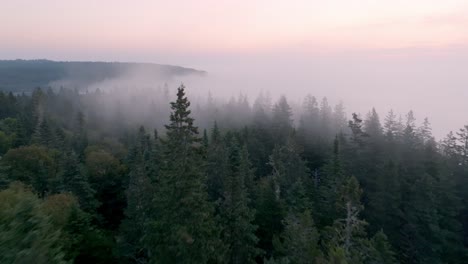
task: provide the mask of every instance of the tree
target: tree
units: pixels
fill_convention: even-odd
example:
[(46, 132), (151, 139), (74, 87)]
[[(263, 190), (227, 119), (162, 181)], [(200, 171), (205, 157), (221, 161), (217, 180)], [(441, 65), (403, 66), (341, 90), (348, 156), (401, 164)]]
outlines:
[(267, 178), (263, 178), (259, 183), (259, 195), (256, 206), (256, 214), (255, 223), (258, 227), (256, 234), (259, 239), (258, 247), (264, 251), (264, 257), (268, 259), (273, 256), (273, 238), (279, 236), (283, 229), (284, 206), (276, 196), (274, 184), (270, 176)]
[(256, 246), (258, 240), (255, 234), (257, 228), (253, 223), (255, 211), (249, 208), (250, 201), (247, 190), (246, 181), (250, 175), (247, 153), (239, 150), (239, 143), (234, 139), (229, 146), (229, 170), (223, 182), (223, 197), (220, 209), (220, 213), (222, 220), (223, 229), (221, 234), (224, 243), (227, 247), (225, 259), (227, 263), (235, 264), (248, 263), (255, 263), (255, 257), (260, 253)]
[(83, 167), (79, 162), (78, 157), (74, 152), (69, 152), (71, 153), (67, 153), (62, 161), (60, 170), (59, 177), (61, 181), (61, 185), (60, 189), (65, 192), (69, 192), (76, 196), (81, 208), (85, 211), (89, 213), (94, 213), (98, 205), (98, 203), (95, 198), (95, 190), (92, 189), (88, 181), (87, 175)]
[(225, 179), (228, 172), (228, 156), (225, 145), (218, 127), (217, 122), (215, 122), (211, 132), (211, 136), (210, 143), (207, 149), (207, 162), (206, 166), (207, 184), (207, 190), (211, 201), (216, 201), (222, 197), (223, 183), (223, 179)]
[(331, 249), (341, 248), (344, 252), (347, 261), (351, 263), (360, 263), (364, 261), (365, 252), (369, 250), (365, 240), (367, 239), (365, 230), (366, 222), (359, 218), (359, 215), (363, 208), (363, 207), (360, 201), (362, 193), (357, 180), (355, 177), (348, 177), (340, 188), (337, 206), (340, 210), (341, 218), (336, 219), (331, 229), (331, 238), (328, 247)]
[(427, 117), (426, 117), (423, 122), (422, 126), (420, 126), (417, 130), (417, 136), (421, 139), (423, 144), (427, 143), (428, 142), (433, 139), (431, 125)]
[(42, 204), (41, 200), (23, 185), (19, 183), (13, 183), (9, 188), (0, 192), (0, 231), (0, 262), (3, 263), (36, 263), (40, 264), (53, 263), (66, 263), (64, 260), (64, 252), (62, 251), (60, 238), (61, 234), (60, 229), (56, 228), (42, 209)]
[(346, 131), (347, 125), (347, 120), (346, 116), (345, 109), (343, 102), (338, 103), (340, 104), (335, 105), (335, 107), (333, 113), (333, 126), (335, 134), (338, 134), (348, 132)]
[(148, 240), (149, 254), (152, 263), (204, 263), (219, 260), (220, 249), (219, 232), (213, 217), (213, 207), (209, 204), (204, 182), (200, 146), (200, 140), (198, 136), (198, 129), (193, 124), (189, 109), (190, 103), (185, 95), (185, 88), (182, 84), (178, 89), (176, 101), (171, 103), (170, 125), (166, 125), (167, 137), (162, 143), (163, 152), (162, 157), (163, 163), (160, 170), (159, 185), (152, 200), (155, 215), (150, 224)]
[(317, 179), (317, 194), (314, 198), (317, 210), (318, 221), (320, 226), (330, 225), (338, 216), (336, 204), (338, 200), (340, 187), (345, 183), (345, 175), (344, 168), (342, 161), (339, 139), (336, 136), (333, 145), (333, 153), (323, 168), (319, 181)]
[(93, 228), (90, 223), (90, 215), (82, 211), (79, 207), (78, 201), (72, 194), (66, 193), (61, 193), (48, 196), (42, 204), (42, 210), (49, 218), (55, 229), (61, 230), (59, 239), (62, 249), (65, 254), (64, 259), (68, 261), (72, 261), (76, 263), (76, 260), (82, 255), (86, 254), (88, 241), (85, 238), (87, 235)]
[(360, 118), (358, 114), (354, 113), (352, 114), (352, 118), (353, 119), (348, 122), (348, 126), (350, 127), (352, 133), (351, 136), (352, 140), (355, 144), (359, 146), (363, 146), (366, 137), (369, 135), (365, 133), (362, 128), (362, 124), (363, 120)]
[(371, 250), (370, 254), (369, 259), (366, 263), (377, 264), (394, 264), (398, 263), (395, 257), (395, 253), (392, 250), (391, 246), (388, 241), (387, 237), (381, 229), (379, 232), (374, 235), (370, 241), (371, 246)]
[(269, 163), (273, 170), (272, 180), (274, 181), (276, 194), (278, 198), (284, 199), (287, 201), (292, 199), (290, 192), (293, 185), (299, 180), (306, 184), (308, 183), (310, 173), (306, 165), (305, 161), (301, 158), (299, 148), (292, 138), (290, 137), (284, 146), (277, 145), (273, 151), (272, 156), (271, 154)]
[(272, 124), (272, 132), (276, 142), (282, 143), (285, 142), (289, 135), (292, 131), (293, 125), (293, 121), (291, 118), (292, 115), (290, 107), (285, 96), (281, 96), (278, 102), (274, 105), (273, 109)]
[(56, 174), (57, 168), (56, 158), (58, 155), (57, 151), (50, 150), (43, 146), (31, 145), (33, 146), (25, 146), (14, 149), (10, 149), (3, 157), (1, 161), (2, 165), (6, 166), (5, 171), (6, 176), (9, 181), (20, 181), (33, 187), (40, 197), (44, 196), (48, 193), (54, 191), (54, 183), (56, 183), (58, 179)]
[(320, 124), (321, 132), (320, 137), (324, 140), (326, 141), (331, 140), (333, 135), (331, 130), (332, 128), (332, 109), (328, 102), (328, 98), (324, 97), (321, 102), (320, 107)]
[(382, 129), (379, 117), (374, 107), (371, 112), (369, 112), (365, 121), (364, 122), (364, 132), (372, 138), (374, 138), (379, 139), (382, 135)]
[(393, 140), (397, 138), (402, 132), (399, 128), (397, 119), (396, 118), (398, 117), (394, 114), (393, 110), (390, 110), (385, 118), (384, 125), (384, 131), (386, 136), (391, 140)]
[[(118, 228), (123, 217), (123, 207), (125, 207), (125, 190), (127, 186), (124, 182), (125, 175), (127, 172), (126, 167), (122, 165), (116, 157), (102, 146), (94, 146), (88, 146), (85, 151), (85, 161), (84, 172), (92, 189), (95, 190), (95, 197), (98, 201), (100, 205), (98, 209), (98, 212), (100, 216), (101, 225), (105, 226), (106, 228), (114, 230)], [(133, 164), (129, 162), (128, 166), (133, 168)], [(145, 142), (150, 140), (145, 138)], [(155, 162), (150, 164), (155, 166)]]
[(126, 189), (127, 206), (125, 210), (125, 217), (122, 222), (120, 228), (120, 237), (118, 238), (119, 250), (119, 255), (136, 263), (149, 263), (149, 256), (148, 246), (146, 243), (146, 232), (153, 213), (150, 209), (151, 207), (151, 200), (155, 191), (157, 180), (157, 168), (155, 168), (156, 159), (155, 152), (152, 148), (151, 142), (144, 128), (140, 127), (137, 136), (136, 142), (131, 155), (131, 168), (128, 178), (128, 185)]
[(42, 121), (35, 132), (33, 136), (33, 143), (34, 143), (45, 146), (46, 147), (51, 148), (56, 146), (56, 141), (54, 133), (50, 127), (48, 122), (47, 119), (43, 119)]
[(88, 139), (86, 126), (86, 122), (84, 114), (80, 111), (77, 115), (75, 124), (74, 129), (73, 143), (74, 149), (77, 152), (81, 160), (83, 157), (84, 151), (88, 145)]
[(283, 261), (296, 264), (301, 264), (314, 263), (322, 257), (322, 253), (319, 248), (318, 244), (320, 238), (319, 233), (314, 224), (310, 211), (307, 210), (299, 214), (290, 213), (285, 220), (285, 229), (281, 236), (282, 240), (279, 251), (284, 255)]

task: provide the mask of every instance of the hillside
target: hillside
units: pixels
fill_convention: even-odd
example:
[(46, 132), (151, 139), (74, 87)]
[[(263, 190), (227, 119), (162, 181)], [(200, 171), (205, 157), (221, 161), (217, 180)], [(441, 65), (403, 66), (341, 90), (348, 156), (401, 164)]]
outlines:
[(119, 77), (130, 72), (140, 75), (151, 75), (165, 79), (169, 79), (177, 76), (193, 74), (198, 75), (204, 74), (205, 72), (193, 69), (175, 66), (146, 63), (99, 62), (49, 61), (51, 60), (0, 60), (0, 91), (24, 92), (28, 92), (37, 87), (41, 87), (53, 85), (58, 85), (64, 82), (75, 87), (85, 87), (90, 84)]

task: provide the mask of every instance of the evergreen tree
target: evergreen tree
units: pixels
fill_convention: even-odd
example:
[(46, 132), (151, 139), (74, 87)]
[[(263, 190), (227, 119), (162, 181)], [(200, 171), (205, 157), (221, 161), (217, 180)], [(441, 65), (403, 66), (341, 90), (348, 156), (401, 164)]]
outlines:
[(369, 259), (365, 263), (376, 264), (394, 264), (398, 263), (395, 257), (395, 253), (392, 250), (391, 246), (388, 241), (387, 237), (381, 229), (379, 232), (374, 235), (370, 241), (371, 249)]
[(98, 203), (95, 198), (95, 190), (92, 189), (88, 181), (86, 172), (83, 167), (79, 162), (78, 157), (74, 152), (70, 152), (65, 154), (61, 164), (60, 169), (59, 177), (61, 181), (61, 185), (60, 190), (66, 192), (70, 192), (77, 197), (79, 203), (81, 208), (85, 211), (90, 213), (94, 213), (98, 205)]
[(88, 145), (88, 139), (86, 126), (86, 122), (84, 114), (80, 111), (77, 115), (76, 120), (74, 131), (73, 145), (74, 149), (79, 156), (81, 160), (83, 159), (84, 151)]
[(185, 95), (185, 88), (182, 84), (178, 89), (176, 101), (171, 103), (170, 125), (166, 125), (167, 137), (162, 143), (163, 151), (162, 155), (163, 163), (161, 167), (158, 187), (153, 198), (153, 206), (156, 214), (150, 224), (148, 240), (150, 263), (205, 263), (218, 260), (222, 252), (218, 236), (218, 229), (215, 224), (213, 216), (213, 209), (209, 203), (204, 183), (202, 164), (197, 127), (192, 124), (194, 120), (190, 117), (189, 102)]
[(249, 165), (244, 153), (239, 150), (238, 142), (235, 140), (231, 142), (229, 149), (229, 167), (230, 169), (223, 182), (223, 197), (220, 212), (223, 226), (222, 235), (223, 243), (227, 246), (227, 250), (225, 258), (227, 263), (255, 263), (255, 258), (260, 251), (255, 247), (258, 240), (255, 235), (257, 227), (252, 224), (255, 214), (253, 210), (248, 207), (250, 203), (245, 180), (249, 177)]
[(0, 231), (0, 263), (36, 263), (40, 264), (53, 263), (66, 263), (64, 259), (65, 254), (62, 249), (60, 240), (61, 231), (53, 225), (50, 219), (42, 209), (42, 202), (30, 191), (25, 188), (22, 184), (17, 183), (11, 185), (9, 189), (4, 190), (0, 192)]
[(293, 126), (293, 122), (292, 118), (291, 108), (289, 105), (285, 96), (281, 96), (278, 102), (274, 105), (273, 109), (272, 124), (272, 132), (276, 142), (280, 143), (286, 142), (286, 140), (292, 131)]
[(121, 234), (119, 238), (119, 254), (123, 257), (138, 263), (148, 263), (149, 259), (148, 247), (145, 243), (147, 234), (146, 233), (149, 222), (152, 216), (151, 207), (151, 200), (155, 190), (156, 177), (157, 179), (155, 164), (157, 162), (154, 151), (152, 151), (150, 138), (146, 133), (144, 127), (140, 127), (137, 136), (136, 143), (134, 147), (134, 152), (132, 156), (132, 167), (129, 176), (128, 186), (126, 191), (127, 205), (125, 212), (126, 217), (123, 221), (120, 228)]
[(315, 227), (310, 211), (307, 210), (299, 214), (290, 213), (285, 220), (285, 229), (281, 237), (283, 242), (276, 242), (281, 244), (278, 249), (283, 256), (283, 262), (298, 264), (316, 263), (322, 256), (318, 243), (320, 238), (319, 233)]
[(339, 139), (336, 136), (333, 146), (333, 153), (327, 163), (323, 168), (318, 185), (318, 195), (314, 197), (317, 210), (317, 214), (320, 226), (330, 225), (338, 216), (336, 205), (338, 199), (340, 186), (344, 185), (345, 178), (340, 149)]
[(321, 138), (326, 141), (331, 140), (333, 135), (332, 132), (332, 109), (328, 102), (328, 98), (324, 97), (321, 102), (320, 107), (320, 130), (321, 128), (320, 138)]
[(259, 196), (257, 200), (255, 223), (258, 227), (256, 235), (259, 238), (258, 247), (264, 251), (264, 257), (269, 260), (273, 255), (273, 239), (281, 234), (283, 227), (284, 207), (276, 195), (274, 184), (271, 178), (263, 178), (259, 184)]
[(211, 138), (210, 143), (207, 150), (207, 162), (206, 166), (207, 184), (207, 189), (209, 196), (210, 200), (216, 201), (222, 197), (223, 183), (223, 179), (225, 179), (228, 172), (228, 156), (226, 148), (218, 127), (217, 122), (215, 122), (211, 132)]
[(394, 114), (393, 110), (390, 110), (385, 118), (384, 125), (384, 131), (386, 136), (392, 141), (398, 137), (401, 133), (403, 131), (399, 131), (398, 122), (396, 118), (398, 117)]
[(292, 199), (290, 192), (294, 184), (299, 180), (306, 184), (309, 180), (309, 171), (303, 159), (302, 160), (297, 144), (290, 138), (285, 146), (276, 146), (270, 158), (270, 164), (273, 169), (273, 180), (275, 185), (275, 189), (277, 197), (288, 201)]

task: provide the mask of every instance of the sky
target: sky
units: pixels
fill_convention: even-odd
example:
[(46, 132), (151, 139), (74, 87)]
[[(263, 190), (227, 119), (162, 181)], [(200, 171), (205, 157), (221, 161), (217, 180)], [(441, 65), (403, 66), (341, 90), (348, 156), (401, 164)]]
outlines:
[(255, 93), (261, 90), (270, 90), (274, 94), (286, 94), (298, 100), (307, 93), (327, 97), (336, 102), (344, 100), (349, 112), (365, 112), (375, 106), (382, 116), (391, 108), (403, 113), (413, 108), (421, 122), (426, 115), (432, 122), (439, 137), (468, 123), (467, 85), (468, 77), (468, 0), (321, 0), (293, 0), (289, 1), (269, 0), (232, 1), (222, 0), (183, 0), (175, 1), (143, 0), (79, 0), (0, 0), (0, 59), (34, 59), (150, 62), (186, 66), (208, 71), (211, 81), (206, 83), (223, 94), (243, 92)]

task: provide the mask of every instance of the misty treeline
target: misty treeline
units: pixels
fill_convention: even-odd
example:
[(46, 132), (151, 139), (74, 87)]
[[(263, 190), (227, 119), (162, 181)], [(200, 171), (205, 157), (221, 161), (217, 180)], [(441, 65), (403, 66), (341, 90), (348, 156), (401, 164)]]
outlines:
[(133, 93), (126, 95), (97, 91), (85, 93), (64, 89), (57, 91), (36, 89), (30, 96), (0, 93), (0, 263), (335, 263), (467, 263), (468, 213), (468, 125), (436, 143), (427, 118), (418, 124), (412, 112), (401, 118), (391, 111), (382, 119), (374, 109), (364, 116), (355, 114), (348, 120), (342, 104), (334, 105), (307, 95), (301, 108), (294, 113), (285, 96), (274, 102), (266, 95), (259, 96), (251, 106), (244, 95), (223, 103), (208, 96), (192, 106), (182, 85), (177, 91), (164, 86), (157, 94)]

